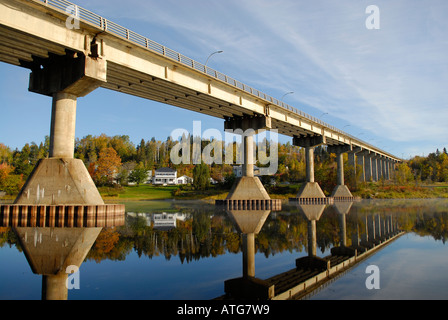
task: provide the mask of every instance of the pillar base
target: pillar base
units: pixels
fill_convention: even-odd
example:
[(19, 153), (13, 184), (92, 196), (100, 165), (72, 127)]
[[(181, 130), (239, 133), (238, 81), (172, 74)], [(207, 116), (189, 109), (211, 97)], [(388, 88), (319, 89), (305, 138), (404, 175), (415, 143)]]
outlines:
[(317, 182), (307, 182), (301, 187), (297, 195), (297, 198), (326, 198), (326, 197), (322, 190)]
[(15, 200), (15, 204), (57, 205), (82, 204), (96, 205), (105, 204), (86, 168), (82, 160), (76, 159), (70, 159), (50, 158), (48, 159), (41, 159), (37, 164), (18, 196)]
[(336, 198), (353, 198), (353, 196), (350, 191), (346, 185), (337, 185), (334, 189), (332, 193), (331, 197)]
[(258, 177), (247, 177), (243, 176), (243, 177), (238, 178), (229, 193), (226, 199), (229, 200), (271, 200), (263, 185)]
[(268, 282), (254, 277), (240, 278), (232, 279), (224, 281), (225, 292), (230, 298), (237, 299), (249, 299), (266, 300), (274, 298), (274, 286)]

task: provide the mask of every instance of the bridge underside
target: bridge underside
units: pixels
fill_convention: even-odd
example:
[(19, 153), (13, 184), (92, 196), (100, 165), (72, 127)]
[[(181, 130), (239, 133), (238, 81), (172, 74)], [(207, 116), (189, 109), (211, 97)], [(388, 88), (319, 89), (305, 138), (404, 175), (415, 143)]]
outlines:
[[(101, 87), (150, 100), (178, 107), (222, 119), (252, 117), (260, 114), (235, 103), (231, 103), (217, 98), (210, 94), (191, 89), (161, 78), (153, 76), (113, 62), (107, 61), (107, 82), (101, 85)], [(70, 48), (55, 43), (45, 39), (39, 39), (16, 30), (0, 25), (0, 61), (33, 70), (43, 68), (50, 63), (55, 57), (59, 58), (68, 54), (72, 55), (74, 51)], [(271, 129), (277, 129), (278, 133), (288, 136), (317, 136), (316, 132), (308, 130), (275, 118), (271, 118)], [(344, 145), (339, 136), (334, 139), (327, 137), (326, 145)]]

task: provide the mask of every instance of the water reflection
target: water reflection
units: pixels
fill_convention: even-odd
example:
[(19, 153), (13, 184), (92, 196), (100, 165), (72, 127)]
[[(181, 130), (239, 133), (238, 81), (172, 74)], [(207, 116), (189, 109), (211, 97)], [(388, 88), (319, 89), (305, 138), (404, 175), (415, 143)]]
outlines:
[[(225, 281), (225, 295), (219, 299), (296, 299), (308, 294), (339, 274), (363, 260), (369, 255), (374, 253), (376, 249), (385, 245), (401, 234), (391, 222), (391, 216), (381, 217), (376, 213), (375, 219), (368, 219), (372, 223), (369, 227), (371, 233), (370, 238), (367, 234), (362, 237), (369, 239), (366, 248), (360, 244), (359, 223), (358, 218), (355, 213), (354, 231), (351, 246), (347, 242), (347, 231), (346, 216), (350, 213), (353, 203), (352, 201), (337, 202), (331, 206), (338, 217), (339, 227), (339, 245), (331, 247), (331, 254), (322, 258), (317, 256), (317, 229), (316, 224), (320, 219), (327, 205), (321, 204), (297, 204), (297, 209), (307, 220), (308, 255), (295, 259), (296, 267), (263, 280), (255, 277), (255, 235), (259, 233), (269, 212), (247, 211), (228, 211), (243, 239), (243, 277)], [(372, 217), (370, 214), (365, 217)]]
[(68, 287), (67, 282), (69, 273), (73, 270), (78, 270), (98, 236), (102, 228), (52, 228), (30, 227), (19, 227), (13, 229), (19, 240), (24, 253), (33, 273), (42, 275), (42, 300), (66, 300), (68, 297)]
[[(205, 273), (210, 273), (210, 278), (223, 279), (216, 285), (218, 294), (206, 296), (202, 298), (214, 298), (227, 292), (227, 298), (253, 298), (262, 299), (275, 297), (280, 292), (286, 292), (310, 277), (315, 277), (332, 269), (343, 261), (359, 257), (368, 250), (382, 245), (400, 229), (423, 236), (429, 235), (435, 240), (445, 243), (448, 233), (448, 218), (447, 201), (421, 201), (404, 200), (400, 201), (367, 201), (329, 205), (284, 205), (281, 212), (259, 211), (222, 211), (201, 203), (171, 203), (160, 210), (141, 203), (128, 211), (125, 225), (111, 229), (89, 228), (0, 228), (0, 251), (6, 249), (5, 244), (22, 250), (33, 272), (42, 275), (42, 299), (67, 299), (65, 283), (67, 276), (66, 267), (92, 261), (99, 263), (106, 260), (121, 261), (132, 271), (134, 266), (127, 258), (133, 253), (151, 265), (155, 259), (162, 257), (172, 268), (170, 272), (160, 272), (157, 277), (168, 283), (173, 273), (182, 274), (188, 263), (190, 272), (188, 281), (193, 284)], [(201, 268), (202, 262), (211, 263), (218, 257), (229, 259), (236, 254), (242, 256), (232, 277), (216, 273), (211, 267)], [(261, 270), (281, 255), (290, 260), (290, 265), (270, 266), (269, 273), (257, 274), (255, 270)], [(132, 286), (121, 285), (116, 291), (133, 291)], [(101, 293), (93, 293), (86, 298), (102, 298)], [(146, 285), (148, 291), (157, 291), (149, 281)], [(287, 294), (294, 297), (294, 291)], [(256, 260), (259, 255), (265, 258)], [(157, 287), (158, 291), (166, 288)]]

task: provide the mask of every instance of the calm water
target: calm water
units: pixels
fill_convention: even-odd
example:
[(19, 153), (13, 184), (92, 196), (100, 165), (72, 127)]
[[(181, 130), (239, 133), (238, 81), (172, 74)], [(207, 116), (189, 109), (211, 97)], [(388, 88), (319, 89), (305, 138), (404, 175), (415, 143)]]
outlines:
[[(211, 299), (224, 295), (224, 281), (243, 276), (242, 232), (259, 232), (255, 238), (255, 277), (265, 279), (294, 268), (296, 258), (309, 255), (309, 241), (308, 233), (309, 219), (316, 219), (316, 233), (315, 254), (320, 257), (328, 256), (332, 247), (344, 244), (349, 245), (362, 238), (366, 225), (366, 216), (377, 215), (384, 219), (390, 216), (400, 227), (408, 232), (308, 298), (313, 299), (448, 299), (448, 248), (445, 242), (448, 235), (448, 200), (413, 200), (387, 201), (358, 201), (345, 209), (330, 205), (307, 213), (296, 206), (284, 205), (282, 212), (263, 212), (252, 214), (216, 210), (214, 206), (192, 201), (188, 202), (168, 201), (127, 202), (126, 225), (102, 230), (98, 235), (84, 229), (78, 241), (70, 240), (67, 232), (78, 232), (58, 229), (42, 230), (35, 228), (0, 228), (0, 299), (42, 299), (42, 271), (69, 264), (67, 256), (80, 254), (78, 243), (85, 247), (90, 238), (92, 245), (79, 269), (78, 278), (79, 289), (68, 290), (68, 299), (143, 299), (158, 300)], [(366, 267), (375, 264), (380, 272), (379, 289), (366, 289)], [(22, 245), (31, 248), (24, 251)]]

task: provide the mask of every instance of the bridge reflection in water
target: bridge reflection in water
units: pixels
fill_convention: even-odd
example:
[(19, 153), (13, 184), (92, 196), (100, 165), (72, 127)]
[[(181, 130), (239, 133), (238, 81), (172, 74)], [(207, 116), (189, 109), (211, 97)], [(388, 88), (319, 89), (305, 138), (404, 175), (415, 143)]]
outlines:
[(338, 201), (332, 205), (339, 216), (339, 227), (340, 245), (331, 248), (331, 254), (322, 258), (317, 256), (317, 232), (316, 223), (321, 217), (327, 205), (323, 204), (296, 204), (297, 208), (301, 214), (305, 216), (308, 221), (308, 256), (297, 258), (295, 268), (266, 279), (255, 278), (255, 235), (259, 233), (270, 211), (252, 210), (231, 210), (227, 211), (243, 239), (243, 266), (242, 277), (225, 281), (225, 295), (216, 299), (269, 299), (276, 300), (299, 299), (309, 294), (343, 273), (403, 234), (390, 214), (382, 217), (378, 214), (365, 216), (364, 230), (360, 230), (359, 223), (356, 227), (356, 231), (352, 237), (351, 245), (347, 246), (346, 217), (352, 207), (353, 201)]
[(0, 205), (0, 227), (11, 227), (18, 240), (33, 273), (42, 275), (42, 300), (68, 300), (69, 276), (72, 272), (77, 272), (104, 227), (114, 227), (124, 225), (124, 205), (84, 206), (85, 205), (74, 206)]

